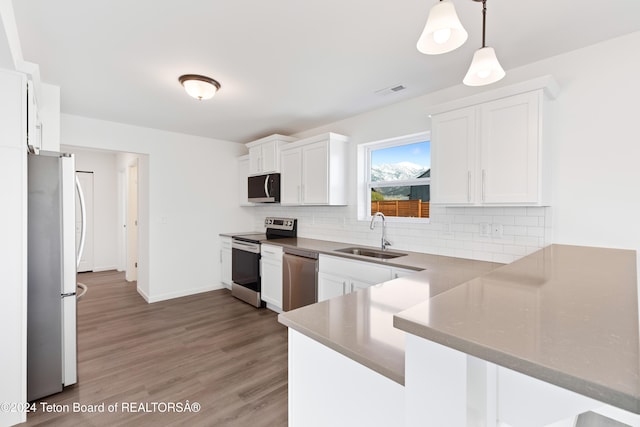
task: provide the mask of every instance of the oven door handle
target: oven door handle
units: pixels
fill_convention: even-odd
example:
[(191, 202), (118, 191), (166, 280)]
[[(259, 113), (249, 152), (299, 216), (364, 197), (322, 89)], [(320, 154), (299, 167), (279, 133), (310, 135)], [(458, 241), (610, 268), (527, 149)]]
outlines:
[(260, 254), (260, 245), (238, 241), (232, 241), (232, 249), (242, 250), (242, 251), (254, 253)]

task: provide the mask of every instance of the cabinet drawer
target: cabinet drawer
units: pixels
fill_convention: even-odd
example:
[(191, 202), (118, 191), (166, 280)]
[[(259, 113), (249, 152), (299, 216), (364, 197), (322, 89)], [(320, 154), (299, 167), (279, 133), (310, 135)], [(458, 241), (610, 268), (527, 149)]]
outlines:
[(342, 258), (329, 256), (320, 254), (319, 259), (319, 271), (327, 273), (350, 277), (362, 281), (377, 284), (391, 279), (391, 271), (390, 267), (378, 265), (374, 263), (344, 259)]
[(232, 247), (232, 241), (231, 237), (222, 237), (220, 238), (221, 248), (224, 249), (229, 249), (229, 251)]
[(267, 259), (271, 259), (275, 261), (282, 261), (283, 248), (280, 246), (265, 244), (261, 244), (261, 254), (262, 258)]

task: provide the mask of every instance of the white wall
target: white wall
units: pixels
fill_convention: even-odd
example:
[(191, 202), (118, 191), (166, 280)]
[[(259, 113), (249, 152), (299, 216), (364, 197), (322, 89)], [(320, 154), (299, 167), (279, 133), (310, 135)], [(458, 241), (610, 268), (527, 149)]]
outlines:
[(245, 209), (240, 208), (236, 186), (228, 184), (236, 181), (236, 157), (245, 151), (244, 146), (235, 143), (62, 114), (61, 139), (69, 146), (146, 154), (140, 157), (139, 244), (138, 290), (151, 302), (223, 287), (220, 282), (219, 233), (246, 228), (252, 221)]
[[(640, 227), (636, 223), (640, 215), (640, 193), (637, 189), (640, 181), (638, 130), (635, 120), (638, 112), (637, 101), (640, 94), (640, 62), (635, 54), (640, 44), (640, 31), (629, 35), (508, 71), (503, 81), (485, 88), (468, 88), (460, 85), (300, 133), (295, 136), (304, 137), (331, 131), (351, 136), (350, 200), (355, 201), (356, 175), (355, 166), (356, 144), (430, 130), (429, 113), (435, 105), (549, 74), (553, 75), (559, 83), (561, 92), (558, 98), (550, 103), (544, 119), (551, 121), (549, 143), (554, 153), (553, 170), (553, 208), (434, 208), (432, 225), (389, 224), (388, 231), (395, 248), (507, 262), (552, 242), (560, 243), (640, 249)], [(319, 237), (375, 245), (379, 240), (379, 231), (369, 231), (366, 223), (358, 220), (354, 205), (343, 208), (299, 208), (259, 207), (254, 210), (255, 225), (259, 225), (266, 214), (303, 217), (299, 233), (305, 237)], [(488, 218), (505, 226), (505, 237), (501, 239), (479, 238), (477, 222), (490, 222)], [(444, 224), (450, 221), (453, 233), (446, 232)]]
[(60, 151), (60, 87), (53, 85), (41, 83), (41, 96), (38, 100), (38, 113), (42, 126), (42, 149), (50, 151)]
[[(0, 353), (0, 402), (26, 402), (26, 358), (27, 252), (27, 179), (26, 124), (23, 112), (27, 110), (24, 89), (26, 81), (22, 75), (0, 69), (0, 141), (0, 194), (2, 198), (0, 213), (0, 287), (2, 294), (0, 301), (0, 335), (3, 349)], [(11, 425), (25, 420), (24, 414), (0, 411), (0, 425)]]
[(118, 200), (117, 177), (117, 153), (111, 152), (79, 149), (79, 148), (62, 145), (59, 150), (75, 154), (76, 171), (93, 172), (93, 197), (94, 203), (93, 210), (93, 271), (102, 271), (116, 269), (118, 265)]

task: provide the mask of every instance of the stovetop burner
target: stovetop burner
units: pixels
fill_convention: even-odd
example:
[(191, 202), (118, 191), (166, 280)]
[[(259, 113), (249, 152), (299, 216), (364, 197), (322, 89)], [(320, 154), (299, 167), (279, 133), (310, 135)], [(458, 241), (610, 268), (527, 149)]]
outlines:
[(260, 243), (261, 241), (282, 238), (293, 238), (297, 237), (297, 219), (291, 218), (267, 217), (264, 222), (266, 229), (265, 233), (246, 234), (233, 236), (234, 239), (247, 242), (256, 243)]

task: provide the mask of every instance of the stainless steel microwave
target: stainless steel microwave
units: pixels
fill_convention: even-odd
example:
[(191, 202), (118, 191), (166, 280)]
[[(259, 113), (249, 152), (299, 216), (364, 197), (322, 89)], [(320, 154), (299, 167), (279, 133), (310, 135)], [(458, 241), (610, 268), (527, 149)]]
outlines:
[(256, 203), (273, 203), (280, 202), (280, 173), (274, 173), (265, 175), (253, 176), (248, 177), (248, 201)]

